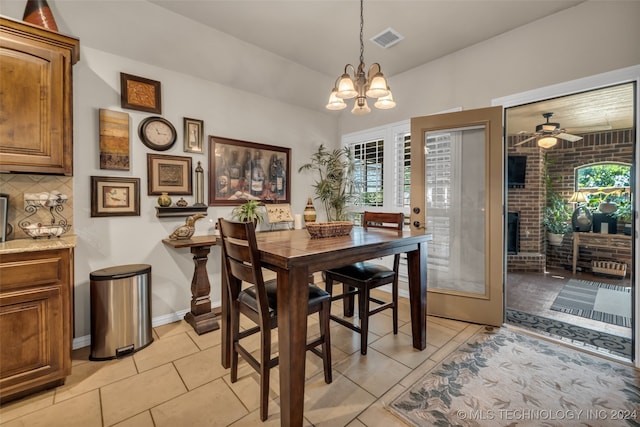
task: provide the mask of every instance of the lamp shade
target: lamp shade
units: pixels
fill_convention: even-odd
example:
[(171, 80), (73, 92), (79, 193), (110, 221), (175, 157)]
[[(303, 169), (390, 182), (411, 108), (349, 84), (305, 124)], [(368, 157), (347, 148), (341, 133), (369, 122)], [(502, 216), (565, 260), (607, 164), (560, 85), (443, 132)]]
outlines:
[(343, 99), (350, 99), (355, 97), (358, 93), (355, 88), (352, 78), (346, 73), (341, 76), (338, 86), (336, 96)]
[(365, 115), (371, 112), (371, 110), (367, 104), (366, 98), (359, 98), (357, 102), (355, 103), (351, 113), (355, 115)]
[(331, 93), (330, 98), (327, 105), (326, 106), (327, 109), (332, 110), (341, 110), (347, 107), (347, 105), (341, 98), (337, 97), (337, 89), (334, 88)]
[(386, 96), (378, 98), (378, 99), (374, 104), (375, 107), (379, 109), (389, 109), (394, 108), (396, 104), (393, 99), (393, 97), (391, 91), (388, 92), (390, 93)]
[(570, 199), (569, 198), (569, 203), (583, 203), (587, 202), (585, 195), (583, 192), (577, 191), (579, 192), (574, 192)]
[(549, 136), (545, 137), (543, 137), (539, 139), (537, 143), (539, 147), (547, 149), (552, 147), (556, 145), (557, 143), (557, 138)]
[(378, 72), (373, 78), (370, 83), (369, 88), (366, 92), (366, 96), (373, 98), (378, 98), (383, 97), (388, 95), (389, 93), (386, 80), (381, 72)]

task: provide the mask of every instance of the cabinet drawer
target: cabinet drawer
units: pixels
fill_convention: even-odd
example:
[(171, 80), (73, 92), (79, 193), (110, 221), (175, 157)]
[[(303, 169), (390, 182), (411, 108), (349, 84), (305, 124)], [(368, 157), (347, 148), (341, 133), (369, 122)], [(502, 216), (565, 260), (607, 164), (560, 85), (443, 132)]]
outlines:
[(1, 286), (2, 292), (7, 292), (29, 286), (35, 286), (52, 283), (56, 283), (63, 279), (63, 257), (55, 256), (49, 258), (8, 262), (3, 259), (0, 265), (0, 277), (2, 277), (2, 282)]

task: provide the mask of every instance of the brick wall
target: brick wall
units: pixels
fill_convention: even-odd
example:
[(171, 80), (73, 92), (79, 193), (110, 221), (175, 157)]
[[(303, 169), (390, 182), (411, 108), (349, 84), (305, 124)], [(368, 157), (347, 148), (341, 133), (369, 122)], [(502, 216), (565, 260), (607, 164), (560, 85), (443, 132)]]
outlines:
[[(542, 217), (545, 201), (545, 192), (543, 178), (545, 154), (548, 162), (547, 169), (553, 181), (553, 187), (567, 201), (573, 193), (575, 186), (575, 168), (598, 162), (618, 162), (633, 163), (633, 130), (622, 130), (583, 135), (583, 139), (576, 142), (558, 140), (558, 145), (546, 150), (538, 148), (534, 141), (514, 148), (513, 144), (526, 137), (520, 136), (508, 137), (508, 155), (527, 155), (527, 167), (525, 181), (525, 188), (511, 188), (507, 190), (507, 210), (520, 212), (520, 254), (508, 256), (507, 271), (544, 271), (544, 267), (553, 267), (568, 268), (572, 262), (572, 239), (570, 235), (566, 235), (561, 246), (546, 245), (545, 231), (542, 225)], [(631, 250), (590, 249), (581, 247), (578, 266), (589, 271), (592, 259), (616, 260), (627, 262), (630, 272)], [(623, 224), (618, 224), (618, 233), (623, 233)]]

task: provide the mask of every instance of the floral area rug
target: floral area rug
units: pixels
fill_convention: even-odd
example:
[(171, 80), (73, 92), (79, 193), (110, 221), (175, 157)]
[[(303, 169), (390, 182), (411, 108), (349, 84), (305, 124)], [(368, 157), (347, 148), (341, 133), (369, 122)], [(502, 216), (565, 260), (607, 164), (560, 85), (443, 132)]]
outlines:
[(414, 426), (640, 426), (640, 371), (631, 367), (505, 329), (494, 329), (489, 327), (474, 336), (388, 405), (390, 411)]

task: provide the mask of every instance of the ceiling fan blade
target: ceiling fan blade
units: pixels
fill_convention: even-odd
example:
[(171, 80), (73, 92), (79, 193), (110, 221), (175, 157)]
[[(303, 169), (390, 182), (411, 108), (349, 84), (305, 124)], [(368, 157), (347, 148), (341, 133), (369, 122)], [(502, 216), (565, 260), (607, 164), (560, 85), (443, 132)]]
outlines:
[(584, 139), (580, 136), (578, 136), (567, 133), (562, 132), (555, 135), (554, 136), (561, 139), (571, 142), (575, 142)]
[(566, 132), (573, 133), (592, 133), (597, 132), (608, 131), (612, 129), (612, 125), (598, 125), (596, 126), (588, 126), (568, 128), (564, 129)]
[(524, 140), (514, 144), (513, 147), (519, 146), (524, 144), (538, 137), (538, 135), (534, 135)]

